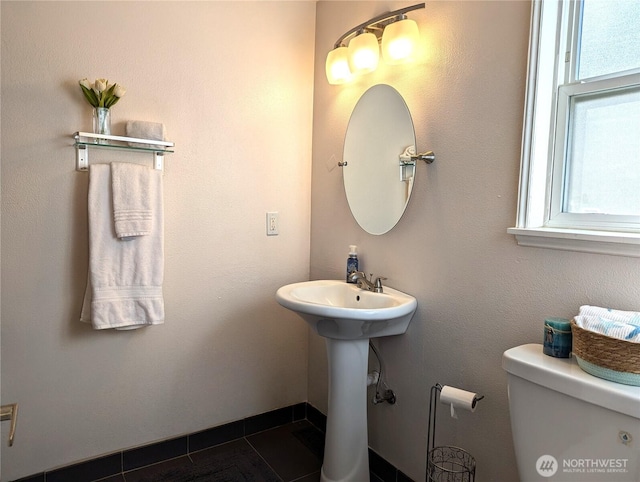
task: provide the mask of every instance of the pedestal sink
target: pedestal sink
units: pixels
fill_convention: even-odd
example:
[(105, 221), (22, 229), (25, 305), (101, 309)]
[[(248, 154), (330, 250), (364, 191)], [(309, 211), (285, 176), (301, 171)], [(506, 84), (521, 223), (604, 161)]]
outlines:
[(369, 338), (403, 334), (406, 330), (417, 307), (417, 302), (414, 297), (385, 286), (383, 294), (363, 290), (352, 284), (335, 280), (319, 280), (291, 284), (281, 287), (275, 294), (279, 304), (297, 313), (320, 335), (326, 338), (329, 369), (329, 395), (324, 457), (321, 475), (321, 482), (369, 482), (367, 423), (367, 397), (366, 399)]

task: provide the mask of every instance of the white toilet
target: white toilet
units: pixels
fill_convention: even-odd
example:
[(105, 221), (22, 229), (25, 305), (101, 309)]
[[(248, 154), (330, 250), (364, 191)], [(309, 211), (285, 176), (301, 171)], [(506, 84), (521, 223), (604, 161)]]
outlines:
[(564, 359), (543, 355), (542, 344), (527, 344), (510, 349), (503, 353), (503, 367), (508, 373), (508, 391), (511, 425), (520, 481), (589, 482), (640, 482), (640, 388), (611, 382), (589, 375), (580, 368), (574, 358)]

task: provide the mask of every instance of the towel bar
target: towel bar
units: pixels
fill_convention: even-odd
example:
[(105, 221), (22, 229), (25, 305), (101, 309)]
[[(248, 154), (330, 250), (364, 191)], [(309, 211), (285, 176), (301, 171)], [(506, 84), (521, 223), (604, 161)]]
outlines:
[[(76, 132), (74, 135), (76, 151), (76, 170), (81, 171), (87, 171), (89, 162), (88, 155), (89, 148), (110, 148), (123, 149), (133, 151), (151, 152), (154, 156), (154, 168), (159, 170), (163, 169), (165, 153), (173, 153), (174, 151), (170, 149), (176, 145), (172, 142), (121, 136), (107, 135), (83, 132)], [(131, 143), (138, 144), (132, 147)], [(144, 144), (141, 148), (140, 144)]]

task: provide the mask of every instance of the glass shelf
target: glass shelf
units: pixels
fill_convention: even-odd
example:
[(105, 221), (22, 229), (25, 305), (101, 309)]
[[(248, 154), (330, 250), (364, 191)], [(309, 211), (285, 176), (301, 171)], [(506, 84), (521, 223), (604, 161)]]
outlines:
[(165, 153), (174, 153), (173, 148), (175, 144), (172, 142), (129, 137), (123, 136), (106, 135), (84, 132), (76, 132), (74, 135), (76, 151), (76, 170), (81, 171), (88, 171), (88, 152), (89, 148), (96, 148), (117, 149), (142, 152), (151, 152), (154, 156), (154, 169), (163, 170), (163, 161)]

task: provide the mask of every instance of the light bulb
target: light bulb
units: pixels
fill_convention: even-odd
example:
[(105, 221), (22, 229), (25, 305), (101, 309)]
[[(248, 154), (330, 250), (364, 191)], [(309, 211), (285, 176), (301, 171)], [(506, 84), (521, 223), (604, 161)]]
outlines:
[(348, 51), (349, 66), (352, 74), (361, 74), (370, 72), (376, 69), (379, 61), (379, 47), (377, 38), (373, 33), (365, 32), (355, 37), (349, 42)]
[(406, 62), (412, 59), (415, 48), (419, 41), (419, 32), (418, 27), (415, 21), (404, 18), (404, 19), (391, 23), (384, 29), (381, 46), (383, 58), (387, 64), (397, 64)]
[(346, 46), (341, 46), (334, 49), (328, 53), (325, 66), (327, 79), (329, 83), (333, 85), (342, 84), (351, 80), (352, 76), (348, 62), (348, 50)]

